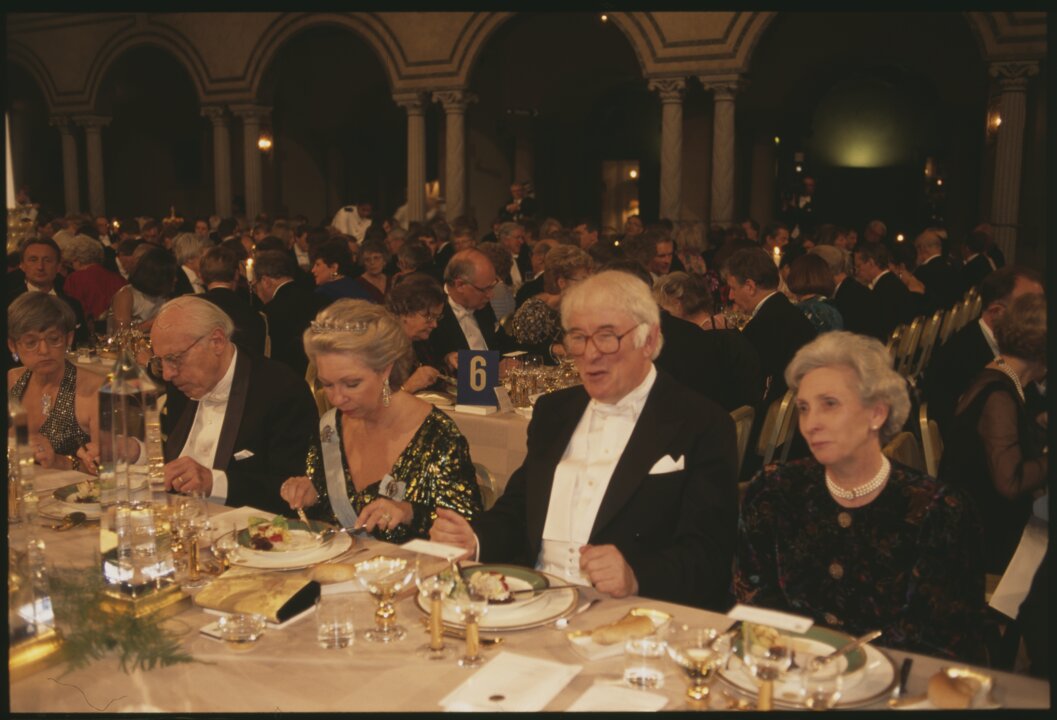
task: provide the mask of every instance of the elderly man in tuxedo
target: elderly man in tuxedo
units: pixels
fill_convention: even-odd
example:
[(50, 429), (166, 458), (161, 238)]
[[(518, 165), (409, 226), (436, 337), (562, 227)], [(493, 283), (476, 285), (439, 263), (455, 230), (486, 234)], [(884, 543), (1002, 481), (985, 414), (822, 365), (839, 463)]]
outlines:
[(572, 583), (590, 585), (617, 598), (635, 594), (719, 610), (729, 608), (730, 570), (737, 520), (735, 431), (732, 420), (719, 406), (683, 386), (653, 365), (662, 343), (659, 310), (645, 284), (631, 281), (624, 272), (604, 271), (576, 285), (562, 299), (565, 350), (575, 360), (583, 385), (547, 394), (538, 400), (528, 432), (526, 461), (512, 476), (505, 492), (493, 508), (471, 524), (458, 515), (439, 508), (430, 538), (455, 545), (484, 560), (532, 565)]
[(306, 382), (286, 366), (238, 349), (231, 340), (235, 324), (219, 306), (190, 294), (167, 302), (160, 310), (150, 331), (155, 360), (166, 382), (168, 397), (163, 425), (166, 488), (184, 493), (201, 492), (213, 501), (233, 506), (249, 505), (273, 513), (289, 512), (289, 507), (280, 496), (280, 486), (287, 477), (304, 474), (308, 448), (318, 441), (318, 413)]

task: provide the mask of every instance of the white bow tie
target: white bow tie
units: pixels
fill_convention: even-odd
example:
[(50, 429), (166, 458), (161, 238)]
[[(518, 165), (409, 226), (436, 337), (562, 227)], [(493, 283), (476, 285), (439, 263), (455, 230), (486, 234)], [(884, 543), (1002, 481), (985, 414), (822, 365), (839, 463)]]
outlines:
[(592, 400), (591, 405), (592, 410), (597, 414), (600, 419), (619, 418), (626, 418), (634, 421), (634, 415), (633, 408), (628, 404), (616, 403), (618, 404), (607, 404)]

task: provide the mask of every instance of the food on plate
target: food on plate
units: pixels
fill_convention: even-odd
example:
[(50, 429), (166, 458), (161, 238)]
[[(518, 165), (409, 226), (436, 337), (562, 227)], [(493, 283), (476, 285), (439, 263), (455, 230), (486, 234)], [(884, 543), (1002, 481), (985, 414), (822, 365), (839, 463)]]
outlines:
[(253, 549), (265, 551), (272, 550), (278, 545), (289, 542), (291, 538), (288, 520), (282, 516), (276, 516), (269, 520), (261, 517), (252, 516), (248, 518), (249, 541)]
[(928, 700), (939, 709), (966, 709), (971, 707), (974, 699), (981, 688), (980, 682), (972, 678), (966, 677), (953, 677), (945, 670), (941, 670), (930, 677), (928, 685)]
[(633, 614), (629, 613), (616, 622), (595, 628), (591, 633), (592, 641), (602, 645), (610, 645), (632, 639), (644, 637), (653, 634), (656, 630), (655, 623), (647, 616)]
[(91, 480), (76, 483), (76, 488), (74, 492), (69, 494), (65, 499), (69, 502), (91, 504), (100, 502), (100, 500), (97, 483)]
[(322, 584), (329, 584), (343, 582), (354, 579), (356, 575), (356, 570), (354, 565), (350, 563), (329, 563), (318, 565), (311, 570), (311, 578), (316, 581)]
[(515, 601), (505, 577), (502, 573), (491, 571), (478, 571), (471, 575), (468, 582), (469, 587), (475, 592), (485, 597), (490, 604), (506, 604)]
[(781, 635), (775, 628), (764, 625), (754, 624), (745, 624), (747, 638), (751, 646), (758, 646), (769, 649), (780, 644)]

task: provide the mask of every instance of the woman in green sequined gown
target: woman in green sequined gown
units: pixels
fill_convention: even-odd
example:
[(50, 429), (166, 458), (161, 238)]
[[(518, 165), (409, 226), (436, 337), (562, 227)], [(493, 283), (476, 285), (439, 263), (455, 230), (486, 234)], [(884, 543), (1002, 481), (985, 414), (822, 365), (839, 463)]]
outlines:
[[(309, 450), (307, 476), (291, 478), (282, 486), (282, 496), (293, 509), (311, 507), (315, 516), (341, 521), (346, 499), (355, 515), (355, 526), (367, 529), (380, 539), (399, 543), (415, 537), (427, 538), (437, 507), (448, 507), (470, 520), (483, 509), (467, 442), (451, 419), (431, 405), (399, 389), (411, 364), (410, 343), (395, 317), (377, 305), (358, 300), (342, 299), (322, 310), (304, 336), (306, 354), (316, 363), (318, 379), (334, 409), (333, 424), (325, 414), (322, 444)], [(326, 446), (335, 440), (341, 453), (328, 456)], [(332, 497), (335, 486), (339, 486), (346, 497)]]

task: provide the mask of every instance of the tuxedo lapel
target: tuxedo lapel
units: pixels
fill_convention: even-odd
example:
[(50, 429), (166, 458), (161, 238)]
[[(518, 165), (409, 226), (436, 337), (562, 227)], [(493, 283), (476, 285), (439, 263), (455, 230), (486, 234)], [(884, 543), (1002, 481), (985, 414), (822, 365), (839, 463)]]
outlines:
[(223, 470), (227, 467), (235, 450), (234, 446), (244, 412), (249, 389), (251, 370), (250, 366), (251, 360), (246, 352), (238, 352), (236, 359), (236, 364), (230, 392), (218, 440), (213, 464), (215, 469)]
[[(568, 402), (568, 406), (555, 414), (552, 434), (541, 442), (544, 451), (539, 459), (538, 472), (525, 479), (528, 485), (526, 491), (526, 520), (529, 538), (541, 538), (548, 512), (555, 471), (586, 409), (590, 399), (581, 386)], [(538, 552), (538, 545), (533, 551)]]

